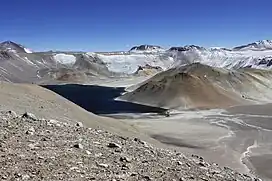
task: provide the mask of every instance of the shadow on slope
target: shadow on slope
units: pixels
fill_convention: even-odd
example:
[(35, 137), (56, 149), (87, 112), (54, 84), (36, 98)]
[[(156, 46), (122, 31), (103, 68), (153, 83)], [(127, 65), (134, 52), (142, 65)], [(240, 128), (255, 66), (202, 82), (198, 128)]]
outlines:
[(160, 113), (166, 110), (165, 109), (149, 106), (133, 103), (115, 100), (114, 99), (120, 96), (124, 92), (124, 88), (118, 88), (108, 87), (89, 85), (69, 84), (64, 85), (42, 85), (42, 87), (46, 88), (62, 96), (80, 106), (90, 112), (97, 114), (104, 114), (127, 113), (149, 113), (151, 112)]
[(160, 142), (164, 144), (178, 147), (182, 147), (196, 149), (204, 149), (204, 147), (199, 146), (191, 144), (192, 143), (186, 143), (186, 141), (182, 139), (178, 138), (176, 138), (169, 136), (162, 135), (156, 134), (152, 135), (151, 136), (151, 137)]

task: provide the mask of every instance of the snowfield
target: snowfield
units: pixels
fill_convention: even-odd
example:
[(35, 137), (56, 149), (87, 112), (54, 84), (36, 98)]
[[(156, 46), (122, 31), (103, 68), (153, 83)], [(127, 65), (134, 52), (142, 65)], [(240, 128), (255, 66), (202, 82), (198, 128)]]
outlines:
[(63, 64), (74, 64), (76, 61), (76, 57), (73, 55), (64, 54), (62, 53), (63, 54), (58, 54), (54, 55), (54, 60), (55, 58), (56, 62)]
[(138, 53), (134, 54), (134, 53), (127, 54), (107, 55), (92, 53), (88, 53), (90, 56), (99, 58), (102, 62), (104, 62), (110, 71), (115, 72), (122, 73), (131, 74), (136, 72), (139, 66), (143, 66), (147, 64), (154, 67), (158, 66), (162, 68), (164, 70), (168, 69), (174, 62), (174, 61), (173, 57), (167, 56), (165, 54), (157, 53), (152, 54)]

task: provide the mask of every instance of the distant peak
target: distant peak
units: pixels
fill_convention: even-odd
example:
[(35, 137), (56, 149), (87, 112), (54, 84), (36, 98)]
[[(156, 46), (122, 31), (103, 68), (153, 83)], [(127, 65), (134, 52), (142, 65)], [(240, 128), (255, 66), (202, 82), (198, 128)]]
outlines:
[(260, 40), (254, 43), (257, 43), (261, 44), (270, 43), (271, 45), (272, 41), (272, 40)]
[(8, 40), (9, 41), (5, 41), (0, 44), (8, 44), (6, 45), (10, 44), (14, 44), (18, 45), (18, 44), (12, 41)]
[(253, 43), (248, 43), (250, 44), (239, 46), (232, 49), (234, 50), (264, 50), (268, 49), (271, 50), (272, 48), (272, 40), (260, 40), (258, 41), (257, 41)]
[(0, 50), (9, 51), (15, 52), (18, 53), (31, 53), (31, 51), (20, 44), (18, 44), (12, 41), (8, 40), (9, 41), (5, 41), (1, 43), (0, 44)]
[(189, 48), (190, 49), (194, 48), (200, 50), (206, 49), (205, 48), (200, 46), (194, 45), (186, 45), (185, 48)]
[(135, 46), (130, 49), (130, 51), (151, 51), (162, 50), (163, 48), (159, 46), (155, 45), (154, 45), (142, 44), (144, 45)]
[(176, 47), (172, 47), (168, 50), (171, 51), (182, 51), (197, 50), (206, 50), (204, 49), (206, 48), (195, 45), (188, 45), (184, 46)]

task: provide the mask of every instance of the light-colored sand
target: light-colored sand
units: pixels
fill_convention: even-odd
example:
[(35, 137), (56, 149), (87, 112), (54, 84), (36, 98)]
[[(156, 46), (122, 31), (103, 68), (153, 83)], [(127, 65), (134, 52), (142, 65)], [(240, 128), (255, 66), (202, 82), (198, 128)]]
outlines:
[(212, 162), (220, 164), (222, 166), (227, 166), (235, 169), (247, 174), (248, 170), (240, 160), (241, 154), (240, 152), (233, 150), (226, 145), (224, 141), (229, 139), (229, 137), (232, 137), (231, 131), (223, 127), (220, 127), (207, 121), (203, 120), (203, 118), (187, 118), (186, 120), (186, 115), (170, 119), (162, 119), (140, 120), (134, 120), (135, 124), (153, 138), (159, 141), (164, 144), (164, 147), (179, 150), (189, 155), (194, 154), (203, 156), (206, 159)]
[(230, 114), (236, 114), (253, 115), (261, 115), (272, 116), (272, 104), (262, 104), (258, 105), (254, 105), (242, 106), (238, 106), (232, 107), (227, 109)]
[(255, 170), (255, 173), (263, 177), (263, 180), (272, 180), (272, 169), (271, 165), (272, 161), (272, 154), (266, 154), (262, 155), (249, 157), (249, 161), (250, 161), (252, 165), (254, 165), (253, 169)]
[(243, 124), (244, 124), (243, 128), (248, 128), (246, 129), (240, 129), (237, 133), (238, 137), (250, 140), (251, 138), (251, 143), (247, 149), (244, 153), (244, 161), (251, 170), (252, 172), (256, 174), (264, 180), (272, 180), (272, 164), (271, 166), (272, 154), (272, 104), (267, 104), (263, 105), (257, 105), (243, 106), (235, 107), (228, 109), (228, 115), (235, 115), (235, 117), (239, 117), (239, 119), (243, 120)]
[(188, 154), (196, 154), (202, 156), (209, 161), (217, 163), (221, 165), (230, 167), (245, 173), (251, 173), (256, 174), (265, 180), (271, 180), (272, 178), (270, 172), (272, 172), (271, 165), (265, 158), (269, 160), (272, 154), (272, 121), (272, 114), (271, 116), (272, 108), (271, 104), (263, 105), (240, 106), (235, 108), (231, 108), (226, 111), (219, 110), (211, 111), (185, 111), (178, 115), (173, 116), (169, 118), (132, 120), (136, 125), (152, 137), (163, 143), (165, 147), (180, 150)]

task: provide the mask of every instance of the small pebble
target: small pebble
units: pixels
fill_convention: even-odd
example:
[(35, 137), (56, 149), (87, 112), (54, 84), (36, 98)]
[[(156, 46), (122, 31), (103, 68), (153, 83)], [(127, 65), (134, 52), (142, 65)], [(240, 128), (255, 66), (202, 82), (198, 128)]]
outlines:
[(76, 125), (78, 127), (84, 127), (83, 123), (81, 122), (77, 122)]
[(25, 112), (22, 116), (22, 118), (25, 118), (33, 120), (37, 120), (37, 118), (34, 114), (26, 112), (26, 114)]
[(101, 163), (103, 164), (96, 164), (101, 167), (108, 168), (110, 166), (106, 164)]

